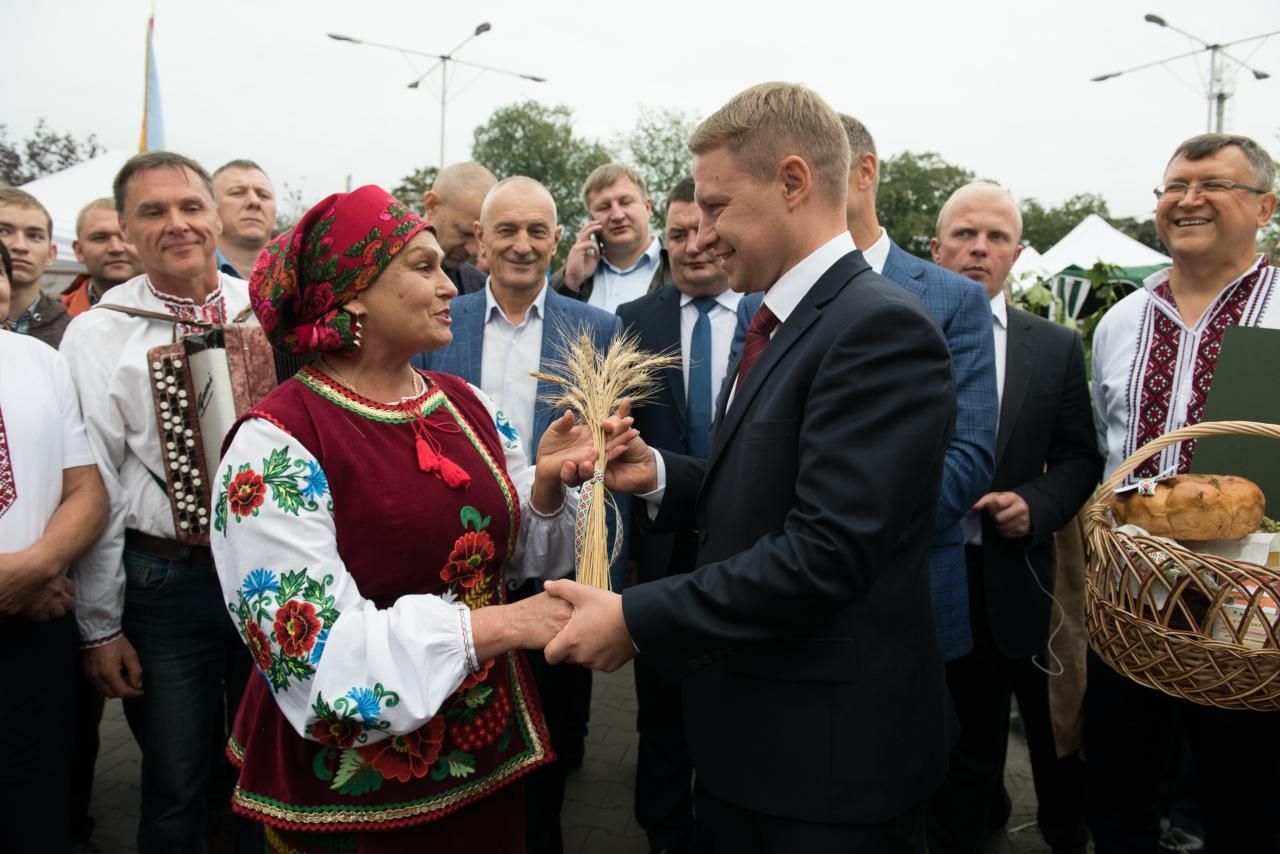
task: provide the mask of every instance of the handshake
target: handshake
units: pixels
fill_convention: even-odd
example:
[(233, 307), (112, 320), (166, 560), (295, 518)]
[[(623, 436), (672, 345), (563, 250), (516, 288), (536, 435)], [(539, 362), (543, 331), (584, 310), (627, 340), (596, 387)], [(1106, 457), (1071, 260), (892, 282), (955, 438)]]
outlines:
[(548, 662), (552, 664), (568, 661), (606, 672), (615, 670), (634, 657), (636, 650), (623, 618), (621, 595), (580, 584), (570, 580), (546, 581), (545, 592), (501, 608), (512, 648), (543, 649)]

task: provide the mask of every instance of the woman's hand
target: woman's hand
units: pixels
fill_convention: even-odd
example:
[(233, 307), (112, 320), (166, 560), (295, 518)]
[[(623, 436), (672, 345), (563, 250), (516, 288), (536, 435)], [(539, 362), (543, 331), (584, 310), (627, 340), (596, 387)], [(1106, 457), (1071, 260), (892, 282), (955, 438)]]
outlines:
[[(629, 415), (630, 401), (624, 398), (620, 403), (615, 413), (601, 424), (607, 438), (606, 447), (608, 464), (605, 470), (605, 485), (609, 490), (630, 494), (643, 494), (657, 488), (657, 469), (654, 452), (643, 440), (633, 426), (634, 419)], [(594, 475), (595, 456), (578, 464), (577, 471), (571, 471), (567, 465), (562, 469), (561, 478), (568, 485), (578, 485)]]
[[(573, 414), (568, 411), (552, 423), (544, 433), (537, 449), (535, 482), (531, 502), (539, 513), (554, 513), (562, 500), (562, 483), (572, 486), (579, 485), (593, 475), (599, 459), (591, 432), (585, 426), (576, 424)], [(606, 452), (610, 465), (629, 452), (634, 454), (651, 453), (639, 438), (639, 433), (632, 426), (633, 420), (629, 415), (629, 402), (624, 400), (615, 414), (604, 422), (606, 437)], [(642, 450), (630, 449), (631, 444), (638, 442)]]
[(472, 630), (477, 659), (482, 662), (515, 649), (541, 649), (556, 636), (568, 621), (573, 612), (573, 607), (568, 601), (554, 598), (543, 592), (508, 605), (483, 607), (472, 612)]

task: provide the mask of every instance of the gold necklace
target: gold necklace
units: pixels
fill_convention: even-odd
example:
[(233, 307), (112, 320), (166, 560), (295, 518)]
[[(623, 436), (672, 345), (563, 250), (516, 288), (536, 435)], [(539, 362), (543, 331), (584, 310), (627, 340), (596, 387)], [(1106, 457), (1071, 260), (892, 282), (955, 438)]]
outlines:
[[(387, 405), (397, 405), (405, 401), (417, 398), (425, 392), (425, 384), (420, 374), (416, 371), (412, 371), (412, 390), (410, 394), (401, 398), (397, 401), (391, 402)], [(363, 397), (368, 397), (363, 394), (332, 365), (327, 358), (322, 357), (321, 360), (328, 371), (336, 380), (351, 391)]]

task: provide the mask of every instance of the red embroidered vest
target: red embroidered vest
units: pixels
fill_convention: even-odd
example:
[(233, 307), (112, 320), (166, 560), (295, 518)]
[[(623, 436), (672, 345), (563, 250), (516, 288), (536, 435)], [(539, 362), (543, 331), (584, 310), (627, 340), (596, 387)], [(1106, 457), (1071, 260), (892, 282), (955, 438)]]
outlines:
[[(470, 475), (466, 486), (455, 489), (419, 468), (413, 423), (403, 409), (368, 400), (339, 387), (318, 371), (306, 369), (268, 395), (247, 417), (264, 417), (294, 437), (318, 460), (331, 488), (338, 552), (363, 595), (385, 609), (403, 595), (451, 593), (472, 608), (505, 602), (504, 567), (514, 547), (519, 525), (519, 498), (505, 470), (499, 435), (489, 413), (460, 378), (429, 372), (427, 393), (416, 402), (441, 453)], [(232, 805), (240, 814), (284, 829), (318, 831), (390, 829), (424, 823), (451, 813), (554, 758), (524, 656), (512, 652), (487, 663), (446, 701), (438, 714), (416, 732), (361, 746), (337, 747), (299, 737), (277, 707), (265, 678), (252, 677), (238, 714), (227, 752), (241, 770)]]

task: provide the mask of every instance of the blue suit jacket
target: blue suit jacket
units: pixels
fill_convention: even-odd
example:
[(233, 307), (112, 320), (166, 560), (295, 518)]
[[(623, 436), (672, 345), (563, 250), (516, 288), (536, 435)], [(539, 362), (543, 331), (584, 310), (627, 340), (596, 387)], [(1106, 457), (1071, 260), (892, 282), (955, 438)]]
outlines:
[[(484, 289), (455, 298), (450, 305), (453, 339), (451, 343), (437, 350), (417, 354), (412, 361), (414, 367), (453, 374), (481, 388), (486, 298)], [(622, 323), (617, 316), (557, 294), (548, 288), (546, 295), (540, 365), (528, 365), (528, 370), (535, 370), (557, 360), (559, 347), (583, 328), (589, 329), (596, 348), (605, 350)], [(538, 385), (532, 436), (522, 437), (533, 459), (540, 440), (555, 413), (544, 398), (555, 394), (556, 388), (541, 380)]]
[[(437, 350), (417, 354), (412, 360), (414, 367), (453, 374), (481, 388), (486, 300), (486, 289), (454, 298), (451, 305), (453, 339), (451, 343)], [(622, 324), (616, 315), (557, 294), (548, 286), (542, 327), (543, 333), (539, 365), (529, 365), (528, 370), (538, 369), (557, 360), (560, 346), (585, 328), (589, 330), (596, 348), (604, 351)], [(521, 438), (528, 448), (530, 458), (535, 460), (537, 447), (543, 434), (556, 414), (544, 399), (558, 391), (546, 382), (539, 380), (534, 412), (533, 435)], [(626, 571), (626, 548), (614, 569), (615, 590), (621, 590)], [(624, 520), (629, 507), (626, 496), (616, 495)], [(494, 401), (500, 408), (503, 402)]]
[[(966, 569), (961, 522), (974, 503), (989, 490), (993, 478), (998, 405), (990, 301), (984, 289), (976, 282), (910, 255), (891, 242), (882, 275), (917, 296), (944, 333), (951, 354), (957, 403), (954, 435), (946, 451), (941, 494), (931, 546), (930, 563), (932, 606), (945, 661), (956, 658), (972, 650)], [(747, 327), (764, 297), (758, 292), (740, 300), (732, 360), (740, 349)]]

